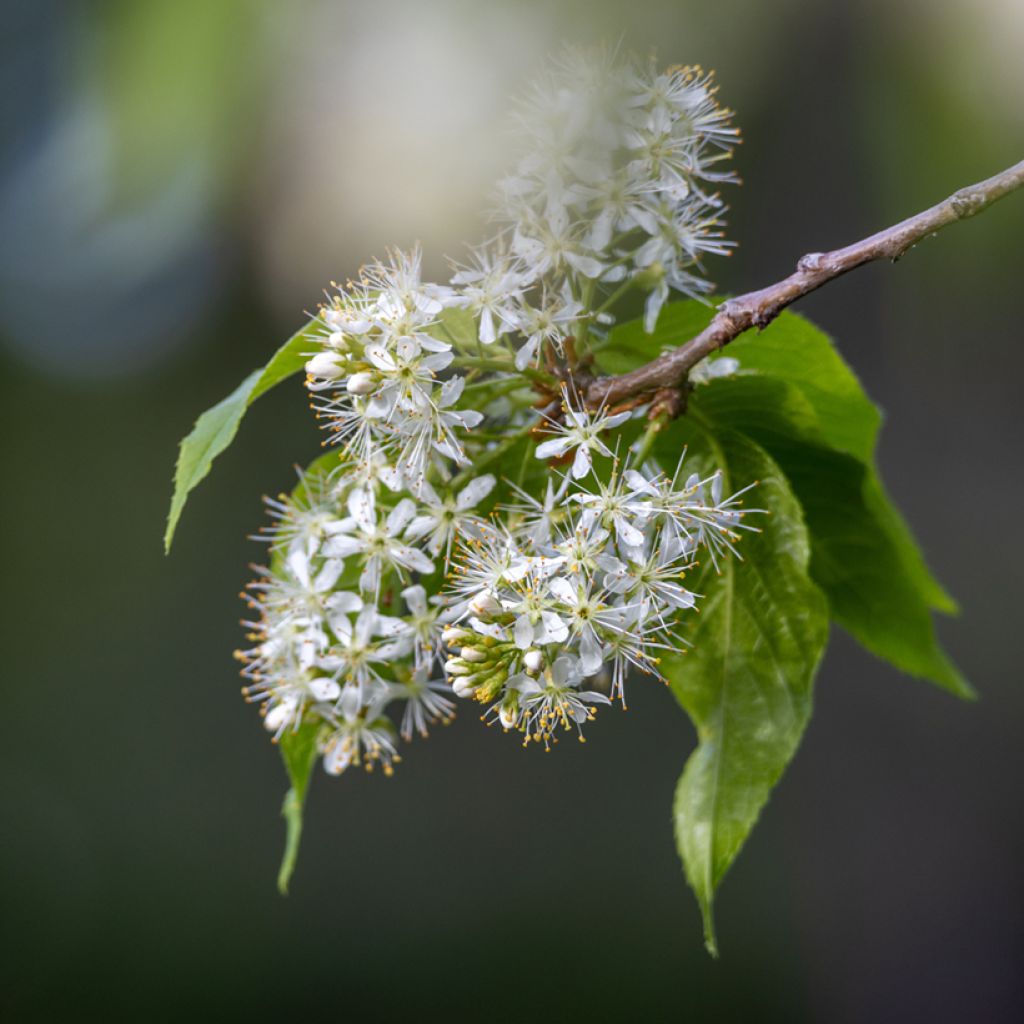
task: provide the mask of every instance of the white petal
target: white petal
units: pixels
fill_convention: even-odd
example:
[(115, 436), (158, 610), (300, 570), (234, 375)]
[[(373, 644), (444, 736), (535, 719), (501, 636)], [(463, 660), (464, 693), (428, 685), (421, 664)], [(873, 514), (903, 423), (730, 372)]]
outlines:
[(375, 343), (367, 346), (364, 350), (365, 357), (375, 366), (379, 369), (387, 371), (393, 371), (397, 369), (397, 364), (391, 356), (383, 346)]
[(311, 587), (315, 593), (323, 593), (331, 589), (337, 581), (343, 569), (343, 563), (339, 558), (326, 560)]
[(310, 586), (309, 565), (309, 561), (304, 551), (300, 550), (296, 550), (291, 553), (287, 560), (287, 565), (292, 574), (301, 585), (308, 588)]
[(360, 576), (359, 584), (362, 592), (366, 594), (374, 594), (377, 590), (380, 580), (380, 560), (376, 557), (371, 557), (367, 562)]
[(597, 278), (605, 271), (605, 264), (594, 258), (587, 256), (574, 253), (567, 253), (566, 258), (567, 262), (583, 275), (589, 278)]
[(624, 544), (631, 548), (641, 547), (643, 543), (644, 537), (643, 532), (627, 521), (624, 516), (619, 515), (615, 517), (615, 526), (618, 539)]
[(359, 539), (350, 535), (343, 534), (329, 539), (323, 546), (322, 551), (326, 557), (342, 559), (350, 555), (363, 550), (364, 546), (363, 542)]
[(576, 452), (572, 467), (572, 475), (574, 479), (581, 479), (589, 473), (592, 467), (592, 460), (589, 448), (582, 445)]
[(391, 549), (395, 561), (411, 570), (423, 573), (433, 573), (434, 565), (427, 556), (417, 549), (404, 545), (393, 545)]
[(441, 352), (439, 353), (434, 353), (422, 359), (420, 364), (423, 368), (434, 372), (438, 372), (448, 367), (454, 359), (454, 355), (450, 352)]
[(521, 371), (527, 368), (534, 360), (540, 341), (540, 335), (534, 335), (516, 352), (515, 361), (515, 365), (517, 370)]
[(627, 411), (604, 417), (602, 424), (602, 429), (611, 429), (627, 421), (631, 418), (631, 412)]
[(416, 504), (411, 498), (403, 498), (389, 514), (386, 523), (387, 535), (394, 537), (400, 534), (416, 514)]
[(446, 408), (456, 403), (461, 396), (465, 383), (465, 378), (457, 376), (448, 379), (442, 386), (438, 403), (440, 407)]
[(494, 487), (496, 482), (495, 477), (490, 474), (486, 474), (470, 481), (459, 494), (456, 500), (456, 506), (459, 511), (465, 511), (474, 507), (488, 495)]
[(405, 538), (414, 540), (417, 539), (434, 530), (439, 524), (439, 520), (431, 515), (420, 515), (415, 517), (406, 529), (405, 534)]
[(599, 671), (603, 662), (601, 645), (592, 629), (588, 628), (582, 633), (580, 643), (580, 665), (585, 675), (591, 675)]
[(427, 610), (427, 602), (425, 588), (418, 584), (406, 588), (400, 593), (410, 611), (417, 616), (421, 616), (425, 614)]
[(576, 588), (565, 577), (556, 577), (551, 579), (548, 585), (551, 592), (560, 600), (573, 607), (577, 606), (578, 600), (578, 596)]
[(341, 614), (359, 611), (363, 605), (363, 601), (359, 595), (348, 591), (340, 591), (332, 594), (324, 601), (324, 605), (331, 614)]
[(554, 612), (546, 610), (541, 612), (541, 619), (544, 629), (544, 643), (562, 643), (568, 638), (569, 630), (565, 622)]
[(537, 446), (535, 457), (541, 460), (563, 456), (571, 446), (572, 440), (566, 437), (559, 437), (543, 442)]
[(427, 334), (421, 333), (416, 335), (416, 340), (422, 349), (433, 352), (446, 352), (451, 350), (452, 346), (448, 343), (435, 338)]
[(515, 623), (514, 632), (514, 641), (517, 647), (521, 650), (526, 650), (531, 646), (534, 636), (534, 628), (528, 616), (524, 614), (518, 617)]
[(635, 470), (627, 470), (623, 475), (624, 480), (632, 491), (636, 493), (642, 493), (654, 496), (658, 494), (657, 489), (640, 473)]
[(349, 496), (347, 504), (349, 513), (363, 531), (368, 533), (373, 532), (376, 526), (375, 507), (375, 499), (371, 489), (361, 488), (352, 492)]
[(313, 680), (308, 683), (308, 687), (314, 699), (321, 702), (334, 701), (340, 696), (341, 689), (339, 685), (335, 680), (325, 677), (321, 677)]

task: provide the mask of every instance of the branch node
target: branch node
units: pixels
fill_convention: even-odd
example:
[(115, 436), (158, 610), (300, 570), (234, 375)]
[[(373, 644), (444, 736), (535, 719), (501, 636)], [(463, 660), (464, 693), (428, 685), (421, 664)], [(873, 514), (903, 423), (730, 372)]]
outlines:
[(826, 257), (824, 253), (817, 252), (807, 254), (800, 258), (797, 264), (797, 269), (799, 272), (810, 273), (816, 272), (822, 269)]
[(652, 421), (661, 418), (668, 422), (686, 412), (687, 398), (690, 386), (686, 384), (682, 387), (670, 387), (662, 388), (654, 393), (648, 413), (648, 420)]

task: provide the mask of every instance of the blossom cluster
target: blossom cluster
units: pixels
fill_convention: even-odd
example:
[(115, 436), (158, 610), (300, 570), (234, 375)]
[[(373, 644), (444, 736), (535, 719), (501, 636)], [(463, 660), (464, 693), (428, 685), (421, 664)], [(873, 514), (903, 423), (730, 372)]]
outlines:
[[(636, 62), (588, 62), (572, 55), (552, 71), (519, 113), (526, 153), (499, 189), (498, 232), (442, 285), (424, 281), (419, 247), (365, 267), (357, 281), (334, 287), (318, 314), (305, 380), (329, 450), (290, 495), (270, 500), (269, 556), (248, 589), (250, 647), (240, 652), (247, 699), (257, 703), (275, 740), (309, 726), (329, 773), (380, 763), (387, 773), (399, 759), (399, 743), (453, 717), (457, 697), (486, 704), (485, 718), (549, 745), (559, 727), (579, 729), (598, 705), (621, 697), (631, 668), (658, 676), (658, 652), (685, 644), (677, 626), (698, 598), (682, 582), (703, 548), (714, 562), (732, 551), (745, 525), (737, 494), (725, 499), (721, 474), (668, 476), (648, 461), (649, 442), (619, 461), (612, 436), (646, 411), (588, 409), (573, 388), (573, 373), (626, 289), (647, 289), (645, 324), (650, 330), (670, 289), (694, 296), (708, 290), (698, 273), (702, 254), (728, 251), (717, 227), (722, 204), (704, 185), (731, 179), (717, 168), (737, 136), (706, 75), (690, 68), (660, 72)], [(542, 497), (526, 468), (551, 463)], [(708, 379), (736, 368), (722, 358), (694, 374)]]
[(463, 287), (461, 302), (480, 316), (480, 341), (488, 345), (507, 330), (523, 339), (517, 358), (520, 369), (536, 361), (542, 341), (559, 346), (565, 334), (598, 329), (611, 321), (611, 300), (633, 285), (647, 290), (644, 325), (650, 333), (671, 290), (694, 298), (712, 290), (700, 272), (704, 254), (727, 255), (733, 244), (722, 237), (723, 202), (707, 185), (736, 181), (734, 173), (719, 168), (740, 138), (729, 111), (717, 105), (712, 77), (695, 67), (664, 70), (634, 61), (615, 62), (571, 52), (538, 82), (517, 118), (524, 149), (514, 173), (501, 180), (494, 218), (502, 228), (496, 238), (475, 253), (473, 264), (460, 270), (452, 283)]
[[(468, 599), (467, 614), (441, 634), (451, 653), (444, 666), (456, 695), (488, 704), (487, 717), (548, 746), (558, 728), (577, 730), (593, 716), (595, 705), (623, 699), (626, 675), (634, 669), (660, 678), (658, 651), (680, 649), (686, 642), (676, 631), (679, 613), (694, 608), (698, 597), (683, 582), (702, 547), (713, 560), (734, 549), (745, 524), (738, 494), (723, 500), (720, 471), (705, 480), (693, 473), (682, 483), (656, 471), (614, 467), (607, 482), (591, 470), (576, 472), (584, 446), (577, 444), (572, 475), (566, 474), (557, 488), (550, 484), (543, 502), (524, 493), (508, 527), (490, 527), (465, 542), (456, 564), (455, 594)], [(549, 445), (570, 442), (586, 415), (577, 411), (573, 427)], [(599, 679), (607, 685), (608, 694), (583, 687), (587, 680)]]

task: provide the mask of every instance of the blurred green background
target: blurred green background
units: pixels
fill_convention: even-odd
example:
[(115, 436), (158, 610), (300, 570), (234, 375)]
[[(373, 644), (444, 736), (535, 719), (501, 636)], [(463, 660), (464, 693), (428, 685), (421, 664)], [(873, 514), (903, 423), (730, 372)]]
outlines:
[(565, 743), (549, 758), (483, 728), (472, 713), (409, 751), (396, 777), (314, 778), (299, 871), (287, 900), (275, 893), (284, 774), (254, 712), (241, 702), (232, 658), (261, 494), (285, 487), (320, 442), (297, 381), (264, 399), (187, 511), (169, 560), (160, 543), (177, 438), (299, 324), (324, 287), (388, 245), (423, 240), (433, 271), (481, 230), (478, 212), (502, 148), (493, 141), (509, 96), (561, 41), (609, 40), (714, 69), (746, 135), (737, 160), (746, 185), (729, 196), (738, 255), (711, 268), (725, 291), (756, 287), (788, 272), (798, 255), (856, 239), (1024, 156), (1024, 8), (1019, 0), (553, 3), (134, 0), (88, 3), (6, 0), (0, 42), (0, 448), (4, 485), (4, 672), (1, 1013), (4, 1021), (302, 1019), (316, 1012), (367, 1020), (467, 1020), (1018, 1021), (1024, 1019), (1024, 808), (1020, 640), (1022, 453), (1024, 194), (920, 247), (896, 267), (866, 267), (799, 306), (832, 334), (889, 416), (880, 456), (887, 479), (964, 614), (941, 625), (944, 641), (982, 694), (971, 707), (882, 666), (837, 633), (819, 678), (817, 712), (802, 749), (720, 894), (721, 962), (703, 954), (698, 916), (673, 850), (669, 805), (693, 732), (664, 689), (633, 685), (628, 715), (600, 715), (586, 747)]

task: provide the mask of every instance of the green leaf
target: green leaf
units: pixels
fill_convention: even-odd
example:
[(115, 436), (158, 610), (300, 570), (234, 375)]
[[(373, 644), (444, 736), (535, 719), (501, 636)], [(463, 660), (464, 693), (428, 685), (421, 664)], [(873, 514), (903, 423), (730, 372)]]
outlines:
[(911, 675), (930, 680), (959, 697), (970, 697), (973, 691), (938, 645), (931, 614), (929, 574), (908, 530), (886, 497), (873, 466), (827, 444), (829, 440), (806, 393), (779, 377), (761, 377), (755, 373), (716, 380), (695, 390), (690, 401), (691, 413), (719, 429), (736, 429), (760, 443), (781, 466), (800, 502), (810, 532), (812, 552), (811, 575), (828, 596), (832, 618), (850, 632), (864, 647)]
[(811, 532), (812, 544), (811, 575), (828, 596), (832, 617), (868, 649), (908, 674), (930, 680), (960, 698), (973, 698), (974, 691), (938, 644), (931, 612), (912, 576), (906, 572), (898, 538), (877, 510), (880, 486), (871, 469), (852, 457), (836, 451), (805, 444), (786, 444), (779, 442), (770, 447), (799, 496)]
[(824, 445), (852, 454), (868, 466), (873, 480), (870, 504), (896, 549), (905, 573), (911, 577), (927, 604), (936, 610), (956, 614), (957, 605), (931, 573), (904, 519), (886, 495), (877, 471), (875, 454), (882, 416), (827, 335), (800, 315), (785, 311), (763, 333), (741, 336), (730, 346), (729, 355), (739, 359), (743, 372), (754, 372), (782, 380), (798, 388), (815, 413), (817, 428)]
[(285, 732), (280, 741), (280, 749), (291, 784), (283, 802), (282, 813), (286, 823), (286, 845), (277, 880), (278, 888), (282, 895), (287, 895), (289, 883), (296, 864), (302, 832), (304, 803), (312, 771), (318, 756), (317, 739), (321, 726), (320, 722), (305, 722), (298, 730)]
[(736, 432), (713, 434), (689, 422), (679, 422), (658, 439), (655, 452), (667, 472), (673, 472), (680, 449), (689, 442), (687, 462), (709, 474), (716, 466), (724, 472), (727, 492), (759, 480), (754, 502), (772, 514), (754, 517), (762, 532), (748, 535), (742, 544), (743, 560), (725, 559), (718, 577), (707, 566), (690, 587), (705, 595), (700, 614), (691, 620), (690, 653), (666, 656), (660, 666), (697, 729), (699, 744), (687, 763), (676, 791), (674, 812), (677, 847), (703, 915), (706, 947), (717, 956), (712, 904), (715, 891), (751, 831), (771, 791), (794, 754), (812, 711), (812, 681), (828, 638), (828, 618), (826, 600), (808, 575), (809, 543), (801, 511), (782, 471), (761, 447)]
[(201, 415), (189, 435), (181, 442), (176, 466), (173, 494), (164, 537), (165, 551), (169, 551), (175, 530), (189, 494), (209, 472), (214, 459), (229, 446), (248, 407), (259, 397), (288, 377), (302, 370), (310, 352), (317, 347), (317, 320), (312, 320), (285, 343), (264, 367), (253, 371), (230, 395)]
[(842, 358), (829, 337), (814, 325), (799, 315), (785, 311), (761, 333), (746, 333), (729, 346), (728, 355), (739, 360), (742, 370), (780, 379), (797, 387), (809, 403), (826, 445), (847, 452), (867, 462), (873, 457), (883, 415), (868, 397), (855, 374)]
[[(933, 577), (904, 519), (888, 497), (876, 469), (874, 455), (882, 417), (827, 336), (803, 318), (786, 311), (762, 333), (742, 335), (728, 349), (740, 362), (740, 373), (696, 387), (689, 399), (690, 412), (715, 428), (742, 432), (764, 447), (790, 477), (810, 529), (813, 555), (810, 572), (828, 596), (833, 617), (868, 649), (911, 675), (929, 679), (958, 696), (970, 696), (972, 690), (938, 645), (930, 611), (956, 612), (956, 604)], [(678, 344), (699, 331), (712, 315), (706, 306), (691, 301), (666, 307), (654, 335), (643, 335), (640, 323), (622, 325), (611, 332), (609, 349), (600, 355), (617, 370), (627, 369), (657, 354), (668, 343)], [(836, 508), (836, 495), (842, 495), (842, 508)]]
[(435, 322), (426, 331), (439, 340), (448, 342), (458, 349), (469, 351), (479, 347), (477, 323), (476, 319), (469, 310), (457, 307), (447, 307), (438, 314)]
[(715, 306), (694, 300), (669, 303), (662, 310), (654, 332), (649, 334), (644, 330), (642, 320), (629, 321), (613, 327), (604, 343), (599, 346), (596, 355), (597, 366), (603, 373), (612, 374), (625, 373), (659, 356), (664, 350), (677, 347), (696, 335), (707, 326), (715, 312)]

